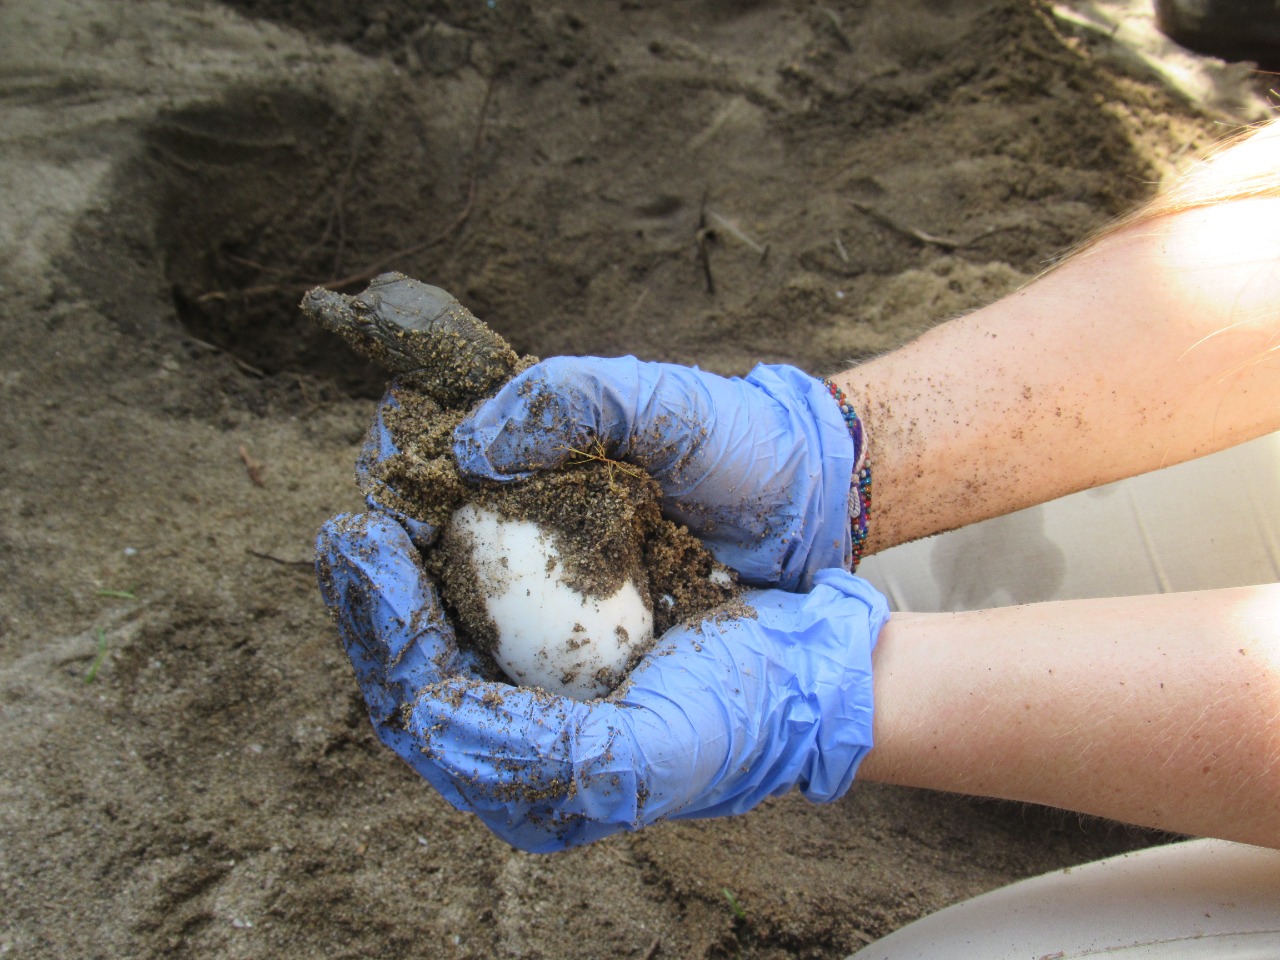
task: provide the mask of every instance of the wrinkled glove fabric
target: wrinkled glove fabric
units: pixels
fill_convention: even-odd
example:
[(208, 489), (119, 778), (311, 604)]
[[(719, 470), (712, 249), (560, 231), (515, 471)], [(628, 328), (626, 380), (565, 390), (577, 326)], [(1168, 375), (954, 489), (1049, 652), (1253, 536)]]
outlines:
[(662, 487), (664, 513), (699, 536), (719, 561), (737, 570), (746, 584), (807, 591), (819, 569), (850, 566), (851, 546), (848, 511), (854, 452), (848, 429), (824, 385), (798, 369), (786, 365), (759, 366), (743, 379), (728, 379), (693, 368), (621, 358), (560, 358), (546, 360), (515, 378), (461, 424), (455, 434), (455, 454), (462, 471), (477, 479), (508, 480), (569, 461), (599, 440), (611, 456), (633, 462), (647, 470)]

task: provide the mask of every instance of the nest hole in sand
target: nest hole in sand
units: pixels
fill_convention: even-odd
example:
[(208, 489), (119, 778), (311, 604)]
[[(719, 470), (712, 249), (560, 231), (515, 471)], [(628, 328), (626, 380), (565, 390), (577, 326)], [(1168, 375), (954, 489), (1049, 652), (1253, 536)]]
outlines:
[(223, 349), (248, 365), (267, 374), (301, 370), (328, 380), (357, 395), (377, 395), (382, 377), (370, 364), (354, 358), (342, 344), (298, 315), (297, 303), (308, 280), (331, 281), (367, 241), (344, 207), (340, 119), (336, 110), (322, 99), (291, 91), (244, 92), (215, 103), (200, 104), (162, 116), (145, 133), (147, 160), (157, 179), (156, 231), (166, 280), (178, 320), (189, 335)]
[(391, 100), (346, 109), (321, 92), (299, 89), (238, 88), (214, 100), (189, 104), (161, 114), (140, 132), (140, 150), (117, 170), (111, 200), (87, 227), (91, 236), (115, 240), (84, 247), (75, 270), (87, 291), (129, 332), (172, 331), (174, 318), (188, 336), (232, 355), (245, 370), (263, 375), (294, 374), (317, 378), (355, 396), (380, 396), (387, 376), (331, 334), (310, 323), (297, 307), (305, 290), (324, 283), (348, 291), (362, 288), (386, 258), (442, 230), (455, 218), (467, 190), (447, 136), (416, 126), (413, 114), (395, 111)]

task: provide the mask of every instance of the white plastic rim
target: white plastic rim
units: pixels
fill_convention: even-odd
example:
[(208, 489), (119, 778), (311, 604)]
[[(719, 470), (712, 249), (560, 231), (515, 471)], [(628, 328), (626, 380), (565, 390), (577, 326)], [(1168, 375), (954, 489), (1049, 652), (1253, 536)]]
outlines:
[(960, 903), (914, 922), (852, 955), (849, 960), (1069, 960), (1098, 957), (1119, 960), (1277, 960), (1280, 956), (1280, 851), (1212, 840), (1198, 840), (1152, 848), (1025, 880)]

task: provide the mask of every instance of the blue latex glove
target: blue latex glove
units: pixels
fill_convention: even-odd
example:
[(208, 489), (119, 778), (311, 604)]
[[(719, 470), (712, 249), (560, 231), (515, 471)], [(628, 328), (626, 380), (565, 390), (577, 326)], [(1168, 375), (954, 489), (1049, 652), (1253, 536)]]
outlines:
[(819, 569), (850, 566), (851, 554), (849, 503), (854, 462), (853, 442), (838, 407), (822, 383), (790, 366), (758, 366), (746, 379), (728, 379), (693, 368), (639, 361), (632, 357), (612, 359), (559, 357), (546, 360), (515, 378), (465, 420), (455, 432), (455, 455), (465, 475), (501, 481), (576, 459), (598, 439), (610, 456), (642, 466), (663, 488), (663, 514), (691, 529), (721, 562), (737, 570), (745, 583), (806, 591)]
[[(747, 595), (756, 618), (720, 618), (668, 632), (610, 700), (584, 703), (480, 679), (472, 656), (460, 651), (407, 531), (384, 511), (334, 518), (320, 531), (316, 567), (323, 597), (335, 618), (380, 738), (457, 808), (474, 812), (500, 837), (526, 851), (553, 851), (661, 820), (736, 814), (797, 785), (812, 801), (830, 801), (844, 794), (872, 741), (871, 651), (888, 613), (883, 596), (844, 570), (820, 571), (808, 595), (766, 590)], [(418, 524), (416, 538), (430, 537), (430, 528)]]
[(399, 452), (390, 428), (386, 424), (386, 413), (400, 406), (398, 395), (400, 388), (399, 383), (393, 380), (378, 407), (372, 424), (366, 434), (356, 462), (356, 480), (367, 504), (371, 509), (391, 516), (407, 531), (413, 543), (424, 551), (434, 542), (436, 531), (431, 524), (412, 518), (388, 505), (395, 500), (387, 486), (374, 469), (378, 464)]

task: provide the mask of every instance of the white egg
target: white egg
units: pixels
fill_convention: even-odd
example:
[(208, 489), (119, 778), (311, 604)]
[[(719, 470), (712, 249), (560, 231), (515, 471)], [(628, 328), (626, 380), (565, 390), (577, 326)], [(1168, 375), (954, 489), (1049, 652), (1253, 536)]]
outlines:
[(499, 632), (493, 657), (513, 681), (584, 701), (607, 694), (634, 652), (649, 642), (653, 631), (652, 613), (634, 582), (626, 581), (618, 592), (607, 598), (587, 597), (565, 581), (565, 564), (551, 534), (533, 522), (505, 519), (493, 511), (468, 504), (456, 511), (451, 521), (454, 531), (473, 546), (473, 563), (489, 616)]

